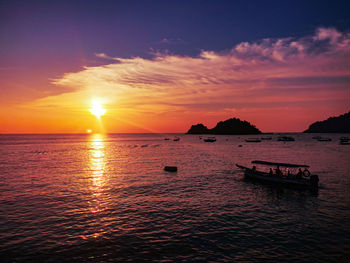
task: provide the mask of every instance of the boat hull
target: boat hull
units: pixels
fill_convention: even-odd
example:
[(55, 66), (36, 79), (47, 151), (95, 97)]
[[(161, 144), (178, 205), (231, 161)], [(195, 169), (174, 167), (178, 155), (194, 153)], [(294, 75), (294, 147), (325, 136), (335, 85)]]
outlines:
[(277, 184), (285, 186), (299, 187), (302, 188), (317, 188), (319, 184), (311, 184), (309, 179), (302, 178), (302, 179), (283, 178), (275, 176), (275, 175), (272, 176), (268, 173), (263, 172), (259, 171), (254, 171), (253, 169), (242, 166), (237, 164), (236, 166), (244, 170), (244, 173), (245, 177), (251, 179), (263, 182)]

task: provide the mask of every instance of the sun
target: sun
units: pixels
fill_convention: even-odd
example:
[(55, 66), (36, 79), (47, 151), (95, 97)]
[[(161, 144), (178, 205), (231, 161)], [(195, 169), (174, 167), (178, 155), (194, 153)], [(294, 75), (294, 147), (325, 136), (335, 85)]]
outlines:
[(100, 101), (94, 100), (92, 104), (92, 108), (91, 108), (88, 110), (92, 113), (91, 114), (95, 115), (98, 119), (106, 113), (106, 112), (105, 108), (104, 110)]

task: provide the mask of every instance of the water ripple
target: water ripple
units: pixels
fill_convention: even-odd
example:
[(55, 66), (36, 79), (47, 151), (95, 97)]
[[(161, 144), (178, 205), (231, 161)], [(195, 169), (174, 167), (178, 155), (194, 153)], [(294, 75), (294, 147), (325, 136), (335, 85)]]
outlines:
[[(293, 144), (282, 144), (274, 140), (252, 145), (244, 143), (244, 136), (217, 136), (217, 143), (207, 145), (195, 136), (182, 136), (179, 142), (165, 141), (159, 135), (56, 135), (26, 135), (0, 136), (0, 248), (1, 262), (67, 262), (126, 261), (141, 262), (345, 262), (350, 255), (350, 187), (350, 160), (350, 148), (341, 147), (335, 140), (325, 146), (311, 139), (311, 135), (301, 134)], [(277, 188), (244, 180), (241, 173), (234, 168), (235, 163), (250, 165), (251, 159), (264, 159), (285, 162), (307, 162), (321, 177), (321, 186), (318, 193)], [(177, 173), (163, 172), (164, 165), (176, 165), (179, 169)]]

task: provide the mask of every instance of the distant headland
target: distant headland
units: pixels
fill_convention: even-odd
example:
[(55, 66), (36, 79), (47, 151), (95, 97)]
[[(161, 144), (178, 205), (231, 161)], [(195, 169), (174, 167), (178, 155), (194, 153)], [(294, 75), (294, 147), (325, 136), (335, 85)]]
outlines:
[(335, 117), (331, 117), (326, 120), (322, 121), (318, 121), (311, 124), (308, 129), (303, 132), (306, 133), (350, 133), (350, 110), (349, 112), (339, 116)]
[(201, 124), (193, 125), (191, 127), (188, 131), (187, 134), (204, 134), (227, 135), (233, 135), (256, 134), (261, 134), (261, 131), (258, 129), (253, 125), (246, 121), (242, 121), (238, 118), (232, 118), (227, 120), (218, 122), (216, 126), (212, 129), (208, 129), (205, 125)]

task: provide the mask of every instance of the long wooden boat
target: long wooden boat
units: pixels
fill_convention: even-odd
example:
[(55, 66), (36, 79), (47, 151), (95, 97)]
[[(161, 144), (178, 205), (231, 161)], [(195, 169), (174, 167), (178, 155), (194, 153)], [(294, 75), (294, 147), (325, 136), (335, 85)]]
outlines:
[(305, 168), (302, 176), (298, 178), (296, 175), (288, 174), (290, 175), (278, 175), (270, 172), (270, 173), (265, 172), (256, 170), (254, 165), (252, 169), (238, 164), (235, 165), (244, 171), (244, 175), (248, 178), (266, 182), (272, 183), (289, 186), (293, 186), (307, 188), (314, 188), (312, 189), (318, 188), (318, 184), (319, 180), (318, 176), (310, 173), (307, 169), (310, 166), (306, 165), (302, 165), (283, 163), (278, 163), (262, 161), (252, 161), (253, 164), (257, 164), (271, 166), (279, 168), (279, 167), (292, 168)]

